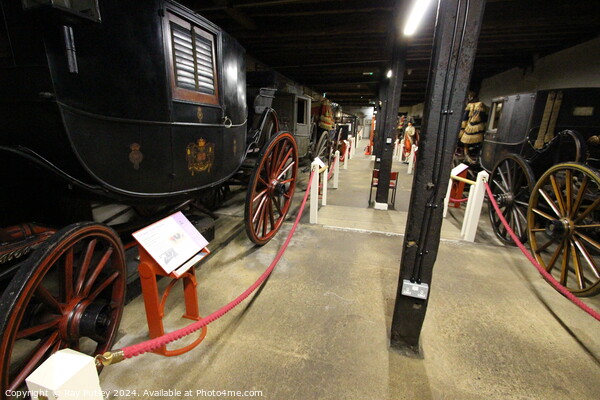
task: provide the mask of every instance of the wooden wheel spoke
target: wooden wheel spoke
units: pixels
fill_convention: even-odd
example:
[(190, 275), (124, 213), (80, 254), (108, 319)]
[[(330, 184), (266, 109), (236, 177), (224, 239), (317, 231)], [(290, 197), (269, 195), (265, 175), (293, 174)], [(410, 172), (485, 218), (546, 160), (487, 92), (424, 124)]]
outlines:
[(506, 172), (507, 188), (512, 188), (512, 180), (511, 173), (510, 164), (508, 161), (504, 163), (505, 169), (506, 167)]
[(522, 227), (516, 207), (513, 207), (512, 210), (512, 214), (515, 226), (516, 226), (517, 230), (517, 235), (521, 238), (523, 235), (523, 231)]
[(533, 232), (545, 232), (545, 229), (543, 228), (531, 228), (530, 230)]
[(47, 307), (54, 311), (58, 314), (62, 314), (63, 307), (55, 297), (41, 284), (39, 284), (36, 289), (35, 293), (36, 297), (42, 301)]
[(560, 188), (560, 186), (556, 179), (556, 175), (550, 175), (550, 179), (553, 191), (557, 201), (558, 207), (560, 212), (560, 216), (564, 216), (566, 215), (565, 210), (565, 206), (564, 202)]
[(568, 277), (569, 257), (569, 249), (570, 249), (568, 244), (566, 240), (564, 243), (563, 241), (562, 251), (563, 255), (562, 259), (561, 272), (560, 281), (561, 285), (566, 286), (567, 284)]
[(562, 247), (562, 243), (559, 243), (547, 265), (546, 266), (546, 272), (550, 272), (556, 263), (561, 252)]
[(106, 265), (113, 253), (113, 248), (109, 247), (105, 252), (85, 284), (82, 293), (83, 296), (87, 296), (92, 288), (98, 277)]
[(561, 216), (560, 210), (557, 207), (557, 206), (552, 200), (546, 192), (541, 188), (537, 189), (541, 195), (547, 203), (551, 208), (552, 210), (556, 215), (556, 216), (560, 218)]
[(552, 243), (556, 242), (556, 240), (552, 238), (550, 240), (543, 245), (539, 247), (534, 251), (539, 254), (540, 254), (548, 248)]
[(268, 182), (259, 175), (258, 178), (259, 183), (266, 187), (267, 185), (268, 187)]
[(584, 259), (598, 280), (599, 278), (600, 280), (600, 271), (596, 265), (588, 251), (582, 243), (575, 237), (572, 238), (572, 239), (576, 246), (579, 250)]
[(284, 167), (286, 163), (289, 159), (292, 154), (294, 149), (290, 148), (285, 154), (285, 156), (281, 159), (280, 159), (276, 169), (275, 172), (277, 179), (281, 179), (282, 175), (289, 170), (290, 166), (284, 169)]
[(578, 229), (591, 229), (600, 228), (600, 224), (589, 224), (587, 225), (575, 225), (575, 228)]
[(81, 291), (85, 282), (86, 277), (94, 252), (95, 247), (97, 243), (97, 239), (92, 239), (89, 243), (86, 250), (80, 269), (77, 280), (75, 290), (76, 295), (80, 294)]
[[(283, 178), (283, 177), (290, 169), (291, 168), (295, 165), (295, 162), (292, 161), (278, 176), (277, 178), (278, 180)], [(293, 181), (293, 180), (294, 179), (290, 180)]]
[(557, 219), (544, 212), (536, 208), (532, 208), (532, 211), (537, 214), (551, 221), (553, 221)]
[(573, 201), (572, 196), (572, 187), (573, 183), (572, 176), (572, 170), (568, 169), (566, 172), (565, 179), (565, 186), (566, 194), (565, 192), (566, 202), (566, 214), (567, 216), (571, 215), (572, 209), (572, 205)]
[(528, 207), (528, 203), (518, 200), (516, 200), (513, 202), (519, 205), (523, 206), (527, 208)]
[(578, 217), (573, 221), (576, 223), (580, 222), (585, 218), (600, 205), (600, 197), (599, 197), (580, 214), (575, 216)]
[(586, 174), (583, 179), (576, 198), (571, 211), (570, 218), (574, 218), (583, 200), (585, 191), (586, 191), (589, 180), (588, 176)]
[(503, 173), (501, 168), (498, 168), (498, 172), (503, 183), (505, 188), (506, 188), (506, 194), (509, 190), (510, 192), (510, 186), (506, 178)]
[(265, 203), (267, 199), (267, 196), (264, 196), (261, 200), (253, 215), (252, 222), (256, 222), (257, 218), (259, 218), (260, 213), (261, 213)]
[(506, 188), (502, 187), (502, 184), (496, 180), (495, 179), (491, 180), (493, 181), (497, 188), (501, 190), (503, 193), (504, 194), (508, 194), (508, 192)]
[(115, 271), (97, 286), (92, 293), (88, 296), (88, 300), (91, 301), (95, 300), (98, 296), (103, 291), (113, 283), (119, 277), (120, 273), (119, 271)]
[(275, 206), (280, 216), (284, 215), (280, 204), (280, 198), (278, 197), (276, 197), (274, 203)]
[(268, 190), (266, 189), (262, 189), (252, 200), (252, 202), (256, 202), (260, 197), (265, 196)]
[(56, 331), (45, 340), (40, 342), (32, 352), (25, 359), (26, 361), (25, 365), (18, 369), (19, 371), (15, 378), (10, 383), (8, 389), (11, 390), (17, 390), (22, 385), (25, 380), (38, 365), (51, 348), (57, 343), (59, 332)]
[(47, 322), (24, 329), (17, 332), (16, 337), (17, 341), (19, 339), (26, 338), (30, 336), (47, 330), (54, 327), (59, 324), (61, 317), (55, 318)]
[(580, 232), (575, 232), (575, 234), (593, 246), (598, 250), (600, 250), (600, 243), (599, 243), (593, 239), (586, 235)]
[(61, 282), (61, 291), (63, 302), (68, 303), (73, 297), (73, 288), (74, 290), (73, 281), (74, 253), (73, 247), (70, 247), (65, 255), (63, 274)]
[(276, 175), (275, 174), (279, 165), (280, 160), (281, 156), (284, 151), (284, 147), (285, 143), (282, 142), (275, 146), (272, 157), (269, 172), (270, 176)]
[(570, 250), (571, 252), (574, 269), (578, 285), (579, 285), (579, 289), (583, 289), (585, 288), (584, 277), (583, 271), (580, 263), (578, 254), (575, 248), (573, 241), (569, 241)]
[(276, 202), (272, 198), (268, 207), (268, 212), (271, 225), (271, 230), (275, 229), (276, 225), (274, 215), (273, 207), (275, 206), (272, 204)]

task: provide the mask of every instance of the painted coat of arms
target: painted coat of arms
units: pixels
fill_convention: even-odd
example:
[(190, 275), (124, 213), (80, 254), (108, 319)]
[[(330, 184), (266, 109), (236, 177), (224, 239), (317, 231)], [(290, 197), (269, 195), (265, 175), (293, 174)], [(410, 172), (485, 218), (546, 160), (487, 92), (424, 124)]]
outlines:
[(196, 141), (198, 142), (188, 144), (186, 151), (186, 156), (188, 164), (188, 169), (193, 177), (195, 173), (206, 172), (210, 172), (214, 162), (214, 144), (210, 143), (206, 143), (205, 139), (201, 138)]

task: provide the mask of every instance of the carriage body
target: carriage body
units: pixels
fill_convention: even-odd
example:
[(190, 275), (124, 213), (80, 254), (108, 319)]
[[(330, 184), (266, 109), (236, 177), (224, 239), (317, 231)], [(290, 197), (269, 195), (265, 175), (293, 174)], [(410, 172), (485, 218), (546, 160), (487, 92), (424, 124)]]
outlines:
[[(569, 88), (516, 94), (493, 99), (481, 154), (481, 164), (485, 170), (491, 171), (497, 163), (511, 153), (520, 155), (527, 159), (531, 159), (541, 151), (554, 151), (544, 147), (560, 132), (566, 130), (578, 131), (585, 143), (591, 136), (600, 134), (600, 88)], [(538, 165), (534, 162), (532, 166), (537, 176), (541, 175), (549, 166), (545, 161)], [(594, 147), (589, 147), (589, 157), (594, 160), (598, 158)], [(562, 154), (563, 161), (574, 160), (576, 154)], [(566, 145), (572, 149), (564, 152), (572, 151), (573, 143)], [(552, 157), (546, 156), (546, 162)]]
[[(96, 12), (74, 10), (61, 6), (59, 1), (37, 2), (2, 0), (0, 4), (6, 26), (0, 26), (0, 102), (2, 169), (1, 185), (6, 198), (13, 198), (35, 186), (39, 197), (46, 190), (72, 190), (83, 196), (135, 204), (171, 203), (226, 180), (238, 170), (246, 154), (247, 116), (244, 49), (229, 35), (210, 22), (172, 1), (123, 2), (115, 0), (78, 2), (88, 3)], [(14, 201), (23, 205), (23, 198)]]
[[(521, 242), (529, 242), (532, 253), (540, 264), (570, 291), (579, 296), (588, 296), (600, 293), (600, 173), (598, 169), (600, 165), (600, 88), (572, 88), (540, 91), (503, 97), (493, 100), (490, 120), (482, 150), (481, 165), (491, 172), (489, 178), (491, 193), (509, 227)], [(498, 238), (505, 243), (515, 245), (514, 239), (490, 205), (489, 215), (492, 226)]]

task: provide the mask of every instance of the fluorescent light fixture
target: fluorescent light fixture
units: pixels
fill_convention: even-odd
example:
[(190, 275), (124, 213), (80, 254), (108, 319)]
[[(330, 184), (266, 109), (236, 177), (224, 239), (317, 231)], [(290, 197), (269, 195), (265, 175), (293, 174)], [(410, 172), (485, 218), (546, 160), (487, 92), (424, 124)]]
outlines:
[(422, 20), (426, 10), (431, 2), (431, 0), (415, 0), (413, 7), (410, 13), (403, 33), (407, 36), (413, 35), (416, 31)]
[(392, 70), (390, 70), (392, 69), (388, 70), (387, 75), (386, 73), (387, 78), (391, 78), (392, 76)]
[(366, 75), (370, 76), (373, 75), (373, 72), (363, 72), (362, 75)]

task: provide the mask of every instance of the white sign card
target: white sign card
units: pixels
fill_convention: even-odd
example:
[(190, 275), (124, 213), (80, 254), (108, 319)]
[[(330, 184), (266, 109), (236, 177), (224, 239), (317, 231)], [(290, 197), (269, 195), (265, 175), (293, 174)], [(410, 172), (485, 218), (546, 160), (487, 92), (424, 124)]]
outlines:
[[(132, 234), (138, 242), (152, 257), (163, 269), (168, 274), (173, 272), (197, 254), (208, 245), (207, 241), (180, 211), (172, 215), (142, 229)], [(193, 264), (189, 264), (188, 268)]]

